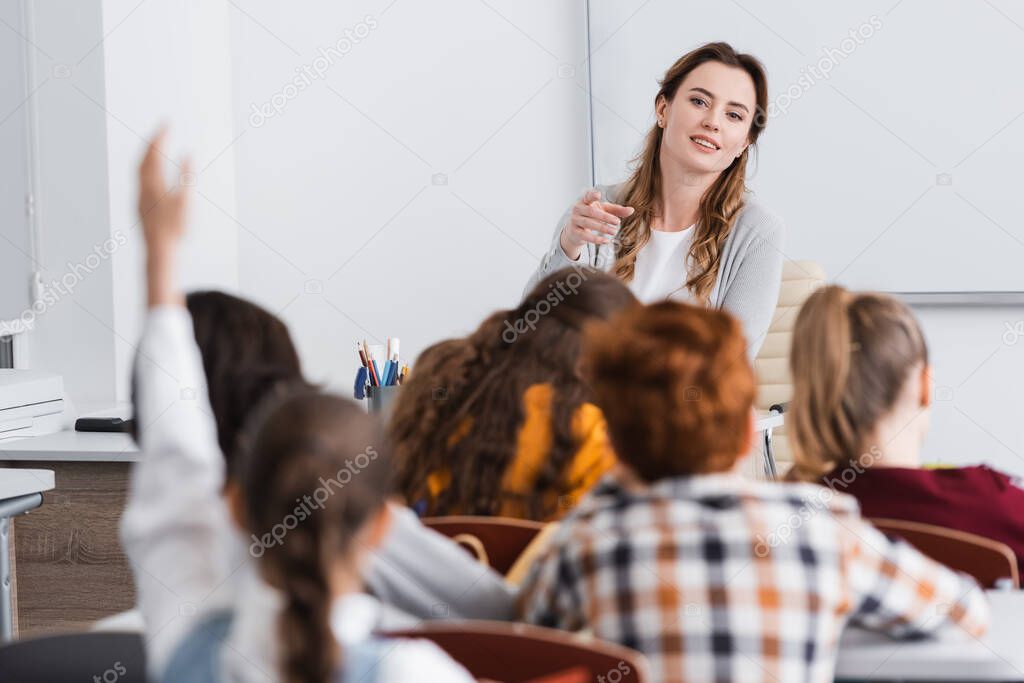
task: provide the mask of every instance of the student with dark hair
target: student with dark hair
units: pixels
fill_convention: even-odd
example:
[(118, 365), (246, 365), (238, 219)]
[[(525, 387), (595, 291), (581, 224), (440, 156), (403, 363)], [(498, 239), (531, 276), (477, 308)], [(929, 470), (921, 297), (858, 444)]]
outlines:
[(583, 371), (604, 414), (621, 469), (598, 485), (562, 523), (525, 584), (521, 607), (526, 621), (572, 630), (589, 629), (595, 636), (644, 651), (658, 681), (832, 681), (839, 633), (850, 620), (899, 638), (930, 632), (952, 622), (974, 636), (985, 630), (989, 613), (984, 595), (973, 581), (930, 560), (905, 543), (890, 541), (859, 516), (854, 499), (810, 484), (763, 482), (744, 478), (738, 473), (752, 445), (755, 384), (739, 322), (724, 312), (671, 302), (632, 309), (588, 328), (583, 342)]
[[(254, 303), (220, 291), (198, 291), (185, 295), (185, 306), (192, 320), (195, 339), (201, 356), (213, 417), (216, 423), (218, 442), (227, 461), (228, 479), (232, 478), (238, 436), (250, 411), (275, 390), (291, 385), (309, 386), (304, 379), (299, 358), (287, 326), (273, 314)], [(137, 379), (133, 372), (132, 383), (133, 414), (137, 414), (136, 387)], [(132, 422), (136, 441), (144, 427), (136, 420)]]
[(558, 518), (615, 463), (600, 411), (590, 402), (589, 391), (576, 372), (582, 328), (588, 321), (605, 318), (636, 302), (626, 286), (610, 275), (587, 268), (562, 270), (545, 277), (515, 309), (495, 311), (468, 337), (440, 342), (424, 351), (400, 394), (390, 424), (399, 466), (399, 488), (410, 504), (420, 504), (427, 515), (496, 515), (543, 520)]
[[(297, 388), (313, 388), (302, 376), (300, 360), (285, 322), (263, 308), (249, 301), (220, 291), (203, 291), (186, 294), (184, 303), (192, 320), (194, 336), (202, 361), (212, 416), (216, 424), (218, 442), (226, 461), (225, 492), (236, 493), (239, 435), (250, 413), (273, 395)], [(438, 619), (437, 604), (445, 603), (448, 617), (510, 619), (512, 614), (513, 589), (500, 576), (475, 562), (447, 538), (423, 526), (410, 510), (393, 504), (389, 531), (365, 567), (364, 578), (369, 589), (390, 608), (385, 616), (388, 625), (405, 626), (412, 619)], [(138, 613), (133, 611), (104, 620), (106, 628), (138, 628)], [(235, 542), (228, 545), (241, 561), (248, 543)], [(139, 414), (133, 375), (134, 414)], [(137, 442), (140, 423), (135, 421)], [(229, 581), (225, 589), (231, 588), (235, 581)]]
[[(470, 681), (469, 675), (433, 645), (416, 641), (381, 641), (371, 635), (380, 619), (380, 603), (362, 592), (361, 569), (388, 529), (390, 480), (389, 451), (375, 422), (350, 401), (306, 389), (272, 400), (253, 419), (237, 458), (237, 487), (222, 498), (226, 470), (214, 427), (193, 328), (175, 275), (177, 250), (185, 228), (186, 188), (166, 192), (160, 166), (162, 136), (152, 143), (141, 167), (140, 208), (147, 249), (148, 312), (137, 367), (137, 401), (142, 459), (135, 468), (122, 526), (123, 543), (136, 576), (150, 671), (157, 680), (190, 682), (283, 680), (292, 683), (443, 680)], [(229, 548), (236, 537), (235, 525), (253, 540), (251, 560), (235, 566)], [(236, 579), (238, 585), (226, 592), (221, 589)]]

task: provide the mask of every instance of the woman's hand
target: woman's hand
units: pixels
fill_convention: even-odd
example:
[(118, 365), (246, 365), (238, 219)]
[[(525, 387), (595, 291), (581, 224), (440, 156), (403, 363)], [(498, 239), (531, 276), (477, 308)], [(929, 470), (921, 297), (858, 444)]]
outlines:
[(570, 219), (563, 229), (560, 238), (560, 243), (567, 256), (572, 260), (578, 259), (586, 243), (606, 244), (611, 241), (610, 237), (616, 234), (623, 219), (633, 214), (634, 208), (601, 201), (601, 192), (591, 189), (573, 207)]
[[(152, 140), (140, 165), (139, 174), (139, 211), (145, 243), (147, 259), (148, 307), (164, 305), (184, 305), (184, 299), (175, 282), (175, 259), (181, 239), (184, 234), (190, 192), (188, 187), (179, 184), (168, 190), (164, 178), (161, 158), (164, 156), (162, 148), (166, 135), (166, 129), (162, 129)], [(190, 172), (190, 164), (186, 159), (180, 168), (183, 177)]]

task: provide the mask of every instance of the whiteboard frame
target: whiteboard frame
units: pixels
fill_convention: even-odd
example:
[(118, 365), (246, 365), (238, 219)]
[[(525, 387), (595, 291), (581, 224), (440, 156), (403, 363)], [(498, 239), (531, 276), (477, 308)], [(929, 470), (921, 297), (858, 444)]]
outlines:
[[(20, 41), (23, 52), (22, 69), (24, 102), (19, 116), (24, 122), (25, 139), (23, 145), (25, 156), (25, 201), (28, 255), (32, 262), (29, 271), (29, 281), (24, 283), (28, 296), (27, 308), (31, 308), (39, 299), (41, 258), (39, 237), (40, 221), (37, 196), (40, 185), (38, 158), (38, 128), (36, 103), (31, 95), (37, 76), (37, 65), (35, 53), (24, 41)], [(35, 38), (31, 3), (26, 0), (16, 0), (20, 13), (20, 30), (31, 40)], [(17, 324), (24, 330), (10, 334), (15, 340), (34, 328), (33, 323), (17, 319), (6, 320), (0, 319), (0, 324)], [(23, 341), (15, 344), (15, 367), (20, 367), (17, 350), (24, 347)]]
[[(1024, 305), (1024, 291), (1004, 291), (966, 292), (955, 291), (911, 292), (888, 291), (884, 292), (900, 299), (909, 305), (932, 306), (948, 306), (969, 305), (992, 306)], [(587, 59), (587, 74), (588, 86), (587, 95), (591, 161), (591, 187), (596, 185), (596, 140), (594, 120), (594, 107), (591, 46), (592, 42), (591, 0), (585, 0), (586, 41)]]

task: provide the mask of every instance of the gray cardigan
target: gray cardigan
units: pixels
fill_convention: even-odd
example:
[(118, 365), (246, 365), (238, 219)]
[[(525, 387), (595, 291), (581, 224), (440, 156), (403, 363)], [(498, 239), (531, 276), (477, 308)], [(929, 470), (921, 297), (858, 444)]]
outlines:
[[(709, 299), (709, 305), (729, 312), (741, 321), (748, 343), (748, 356), (753, 360), (764, 341), (777, 304), (781, 282), (785, 228), (780, 219), (752, 200), (748, 194), (734, 226), (724, 245), (719, 271)], [(524, 296), (545, 276), (559, 269), (586, 264), (608, 272), (614, 261), (612, 250), (598, 245), (587, 243), (583, 254), (576, 262), (569, 259), (560, 245), (560, 235), (571, 214), (571, 206), (558, 223), (551, 246), (527, 285)], [(597, 186), (604, 200), (618, 203), (626, 184), (612, 186)]]

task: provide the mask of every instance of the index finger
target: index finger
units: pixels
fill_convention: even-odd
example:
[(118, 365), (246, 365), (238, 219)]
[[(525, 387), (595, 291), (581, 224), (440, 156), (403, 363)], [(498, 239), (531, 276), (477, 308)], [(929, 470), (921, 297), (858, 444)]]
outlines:
[(628, 217), (634, 213), (634, 208), (609, 202), (601, 202), (601, 208), (605, 211), (620, 218)]

